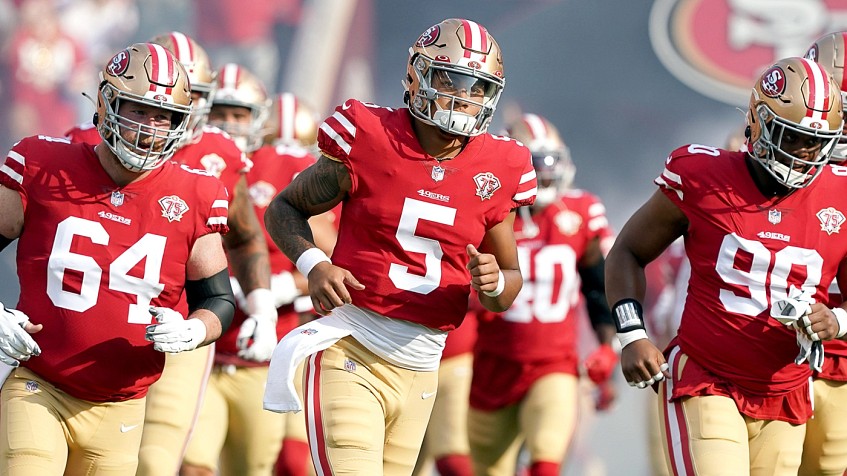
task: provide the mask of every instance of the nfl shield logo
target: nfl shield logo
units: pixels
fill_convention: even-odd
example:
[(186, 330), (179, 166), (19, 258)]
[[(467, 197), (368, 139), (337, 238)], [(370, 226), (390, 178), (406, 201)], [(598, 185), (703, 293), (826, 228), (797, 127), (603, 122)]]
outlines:
[(773, 209), (775, 210), (769, 210), (768, 217), (768, 221), (773, 224), (777, 224), (781, 222), (781, 213), (779, 210)]
[(445, 174), (445, 170), (439, 165), (437, 165), (432, 168), (431, 175), (432, 179), (437, 182), (443, 180)]
[(113, 191), (111, 195), (111, 204), (117, 207), (122, 205), (124, 202), (124, 194), (123, 194), (119, 191)]

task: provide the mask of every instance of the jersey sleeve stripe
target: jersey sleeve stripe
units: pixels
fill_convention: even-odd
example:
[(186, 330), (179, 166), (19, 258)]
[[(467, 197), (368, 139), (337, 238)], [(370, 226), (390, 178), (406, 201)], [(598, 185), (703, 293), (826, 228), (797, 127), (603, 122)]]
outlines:
[(226, 200), (222, 200), (218, 199), (220, 200), (215, 200), (212, 205), (212, 208), (219, 208), (228, 209), (228, 203)]
[(590, 217), (594, 217), (605, 214), (606, 210), (605, 206), (601, 203), (592, 203), (588, 209), (588, 213)]
[(677, 184), (673, 184), (669, 183), (665, 180), (665, 175), (657, 177), (654, 181), (656, 184), (665, 188), (675, 191), (679, 199), (679, 200), (683, 200), (683, 191), (679, 188)]
[(325, 122), (320, 126), (320, 130), (321, 130), (342, 149), (345, 153), (349, 154), (351, 150), (351, 146), (334, 130)]
[(535, 179), (536, 177), (536, 173), (534, 169), (533, 169), (528, 172), (524, 173), (521, 177), (519, 183), (523, 184), (530, 181)]
[(608, 221), (604, 214), (604, 216), (599, 216), (589, 220), (588, 225), (589, 230), (593, 231), (597, 231), (607, 227), (608, 225)]
[[(23, 178), (22, 173), (15, 170), (11, 167), (8, 161), (0, 168), (0, 173), (1, 171), (21, 185)], [(25, 158), (19, 153), (13, 150), (12, 150), (7, 153), (7, 158), (20, 165), (20, 169), (25, 168)], [(15, 164), (10, 164), (17, 168), (19, 167)]]
[(225, 216), (217, 217), (213, 216), (208, 218), (207, 223), (208, 226), (219, 225), (226, 225), (227, 223), (227, 217)]
[(523, 201), (529, 199), (537, 194), (537, 188), (535, 187), (526, 191), (517, 193), (512, 197), (513, 201)]

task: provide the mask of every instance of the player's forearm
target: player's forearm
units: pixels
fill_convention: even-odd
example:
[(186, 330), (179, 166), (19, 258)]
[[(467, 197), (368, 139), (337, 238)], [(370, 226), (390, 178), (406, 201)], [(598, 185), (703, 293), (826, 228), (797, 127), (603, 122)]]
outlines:
[(503, 278), (505, 279), (502, 292), (495, 296), (480, 291), (479, 298), (481, 304), (490, 311), (499, 313), (507, 310), (511, 305), (521, 290), (523, 281), (520, 270), (500, 269)]
[(266, 211), (264, 217), (266, 229), (276, 245), (292, 262), (296, 262), (302, 253), (311, 248), (316, 247), (311, 228), (308, 221), (308, 217), (303, 215), (280, 194), (272, 202)]

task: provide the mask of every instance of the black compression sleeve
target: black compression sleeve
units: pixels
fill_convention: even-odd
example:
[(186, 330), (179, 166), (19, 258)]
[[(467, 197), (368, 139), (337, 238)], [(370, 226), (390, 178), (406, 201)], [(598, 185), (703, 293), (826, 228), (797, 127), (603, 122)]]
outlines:
[(186, 280), (185, 290), (190, 313), (198, 309), (205, 309), (214, 313), (221, 322), (222, 332), (226, 331), (232, 323), (235, 311), (235, 301), (227, 268), (212, 276), (198, 280)]
[(597, 263), (591, 266), (578, 268), (582, 282), (581, 287), (581, 291), (585, 297), (587, 309), (592, 326), (596, 329), (599, 325), (603, 324), (614, 325), (614, 321), (606, 299), (605, 290), (604, 265), (605, 261), (602, 257)]

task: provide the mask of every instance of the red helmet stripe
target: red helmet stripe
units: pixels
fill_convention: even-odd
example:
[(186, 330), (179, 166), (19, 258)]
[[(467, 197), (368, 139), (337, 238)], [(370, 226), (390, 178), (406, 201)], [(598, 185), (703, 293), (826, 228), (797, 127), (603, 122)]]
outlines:
[(462, 20), (466, 45), (464, 53), (465, 58), (476, 59), (482, 62), (486, 62), (486, 55), (477, 53), (475, 58), (472, 55), (476, 52), (488, 52), (488, 45), (487, 41), (488, 37), (487, 32), (484, 27), (475, 22), (468, 20)]
[(173, 63), (170, 59), (167, 50), (159, 44), (147, 44), (151, 55), (151, 81), (149, 90), (153, 92), (170, 96), (172, 93), (172, 88), (164, 85), (171, 85), (175, 83), (175, 72)]
[(827, 74), (820, 64), (804, 58), (800, 58), (809, 79), (809, 95), (810, 107), (807, 106), (806, 117), (823, 120), (827, 120), (827, 114), (830, 107), (830, 89), (829, 91), (830, 84), (827, 78)]

